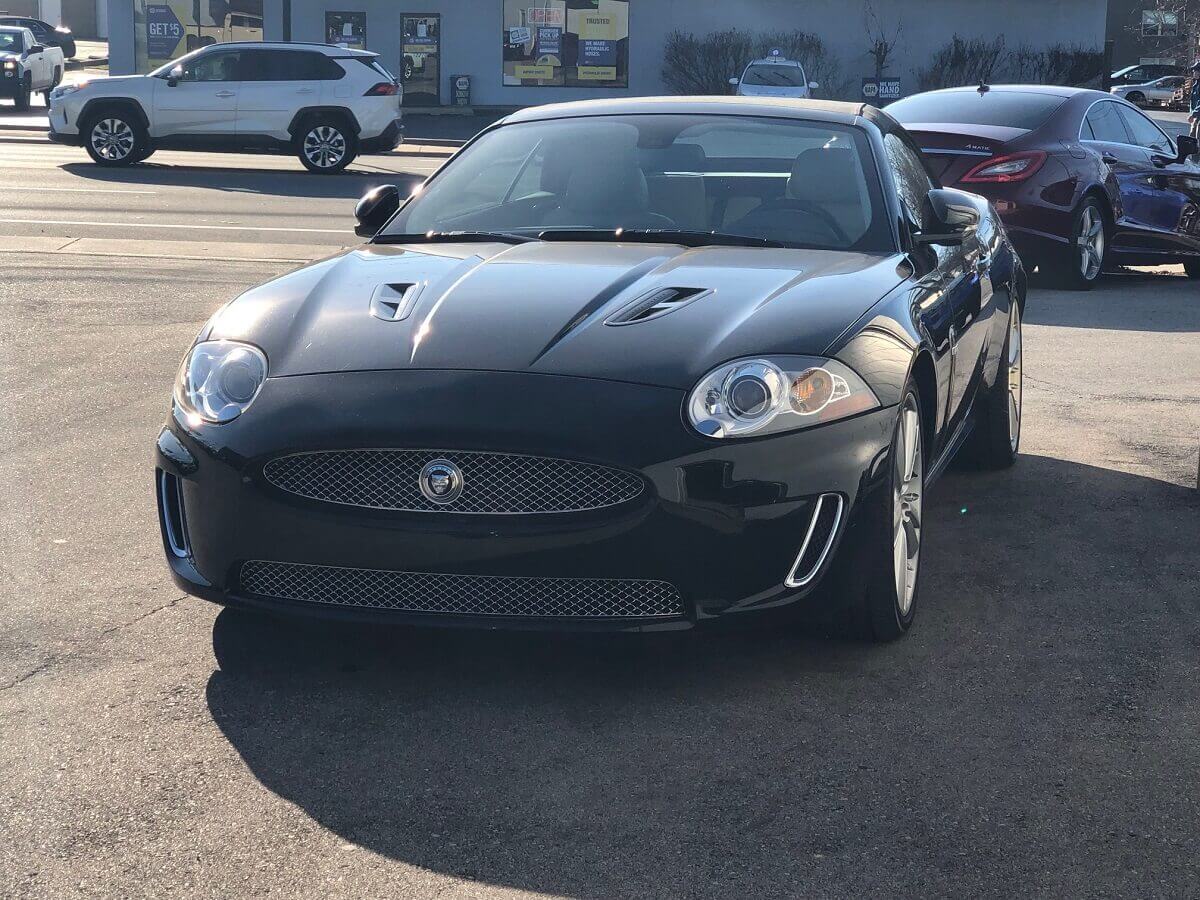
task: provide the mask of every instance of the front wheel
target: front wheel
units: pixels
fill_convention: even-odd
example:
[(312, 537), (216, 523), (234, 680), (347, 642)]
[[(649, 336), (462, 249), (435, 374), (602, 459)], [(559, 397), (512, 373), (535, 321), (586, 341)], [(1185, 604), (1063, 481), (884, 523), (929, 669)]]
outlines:
[(907, 632), (913, 623), (918, 596), (920, 555), (923, 533), (924, 464), (922, 406), (915, 386), (909, 385), (900, 405), (888, 457), (886, 490), (864, 497), (855, 527), (847, 532), (832, 583), (838, 602), (847, 616), (850, 630), (860, 637), (881, 642), (895, 640)]
[(31, 96), (32, 92), (31, 81), (27, 75), (21, 81), (14, 95), (14, 106), (17, 111), (28, 111), (30, 107)]
[(298, 156), (303, 165), (311, 172), (322, 174), (331, 174), (344, 170), (357, 155), (357, 138), (341, 121), (330, 119), (313, 120), (301, 129), (298, 138)]
[(85, 149), (96, 164), (107, 167), (126, 166), (145, 157), (148, 141), (145, 130), (136, 122), (119, 112), (105, 112), (89, 120), (82, 132), (85, 136)]
[(1094, 197), (1087, 197), (1076, 211), (1072, 220), (1069, 245), (1048, 259), (1042, 268), (1055, 286), (1070, 290), (1084, 291), (1090, 290), (1095, 286), (1104, 270), (1108, 246), (1108, 233), (1105, 213), (1099, 200)]
[(965, 458), (981, 467), (991, 469), (1000, 469), (1012, 466), (1016, 460), (1020, 443), (1023, 406), (1023, 349), (1021, 307), (1015, 297), (1011, 302), (1006, 339), (995, 383), (980, 400), (974, 431), (964, 452)]

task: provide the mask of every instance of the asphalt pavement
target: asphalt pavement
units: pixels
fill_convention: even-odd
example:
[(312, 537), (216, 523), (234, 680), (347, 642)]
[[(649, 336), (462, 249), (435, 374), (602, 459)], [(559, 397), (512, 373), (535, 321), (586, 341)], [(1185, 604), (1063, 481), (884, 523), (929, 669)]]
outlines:
[(1089, 295), (1034, 289), (1026, 315), (1026, 410), (1021, 459), (1006, 473), (950, 472), (928, 497), (921, 611), (909, 637), (883, 648), (783, 630), (605, 638), (316, 628), (237, 615), (180, 595), (168, 578), (156, 524), (151, 455), (179, 360), (205, 318), (240, 291), (350, 242), (353, 198), (382, 179), (431, 171), (437, 157), (369, 158), (350, 175), (307, 177), (291, 159), (161, 154), (136, 177), (87, 168), (81, 151), (0, 140), (0, 897), (377, 897), (1194, 896), (1200, 880), (1200, 728), (1197, 444), (1200, 440), (1200, 292), (1175, 269), (1110, 276)]

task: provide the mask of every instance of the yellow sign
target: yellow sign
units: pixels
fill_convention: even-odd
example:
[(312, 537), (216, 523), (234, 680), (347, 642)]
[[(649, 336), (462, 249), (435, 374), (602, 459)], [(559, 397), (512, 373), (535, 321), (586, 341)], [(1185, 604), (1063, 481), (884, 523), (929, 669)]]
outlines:
[(615, 66), (611, 67), (581, 67), (577, 68), (577, 77), (582, 80), (615, 81), (617, 77), (617, 70)]
[(554, 77), (554, 66), (550, 65), (526, 65), (516, 64), (514, 74), (518, 79), (527, 80), (552, 80)]

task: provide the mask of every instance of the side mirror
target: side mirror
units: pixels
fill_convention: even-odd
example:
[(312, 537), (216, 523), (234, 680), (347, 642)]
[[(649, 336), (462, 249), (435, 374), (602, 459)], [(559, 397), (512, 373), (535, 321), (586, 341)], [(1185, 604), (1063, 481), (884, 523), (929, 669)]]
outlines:
[(810, 81), (808, 85), (809, 89), (816, 90), (820, 88), (819, 82), (814, 81)]
[(732, 86), (736, 86), (740, 84), (740, 79), (737, 77), (730, 77), (728, 83)]
[(398, 187), (393, 184), (386, 184), (373, 189), (364, 195), (358, 202), (355, 209), (355, 215), (358, 223), (355, 229), (355, 234), (361, 237), (373, 237), (386, 223), (400, 206), (400, 196)]
[(1191, 157), (1195, 156), (1200, 153), (1200, 142), (1196, 138), (1189, 135), (1181, 135), (1176, 138), (1177, 154), (1175, 163), (1184, 163)]
[(177, 65), (170, 70), (168, 74), (167, 83), (169, 87), (176, 87), (184, 75), (184, 70), (182, 65)]
[(975, 233), (981, 221), (981, 215), (979, 210), (966, 194), (958, 191), (942, 189), (936, 189), (929, 192), (927, 213), (934, 230), (930, 231), (923, 231), (913, 235), (914, 240), (920, 244), (932, 244), (946, 246), (960, 246), (966, 238)]
[(27, 53), (31, 55), (37, 54), (45, 52), (46, 48), (43, 44), (34, 44), (28, 49)]

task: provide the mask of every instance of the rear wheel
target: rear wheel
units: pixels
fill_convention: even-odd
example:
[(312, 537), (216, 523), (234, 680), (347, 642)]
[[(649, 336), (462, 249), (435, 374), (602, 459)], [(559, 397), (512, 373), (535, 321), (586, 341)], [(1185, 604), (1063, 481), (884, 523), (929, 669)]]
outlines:
[(918, 597), (920, 552), (923, 535), (924, 466), (922, 408), (916, 388), (910, 384), (900, 406), (889, 452), (887, 490), (865, 499), (853, 534), (848, 532), (832, 585), (849, 621), (850, 629), (860, 637), (881, 642), (898, 639), (912, 626)]
[(105, 110), (89, 119), (82, 130), (86, 150), (93, 161), (102, 166), (124, 166), (138, 161), (148, 155), (148, 138), (144, 128), (121, 110)]
[(1094, 287), (1104, 270), (1108, 247), (1108, 232), (1106, 215), (1100, 201), (1094, 197), (1087, 197), (1076, 211), (1072, 221), (1069, 245), (1045, 261), (1042, 269), (1054, 285), (1067, 289), (1085, 291)]
[(357, 138), (342, 120), (330, 118), (312, 119), (300, 128), (297, 139), (297, 153), (301, 162), (309, 171), (322, 174), (330, 174), (344, 170), (357, 155)]
[(1126, 100), (1134, 105), (1141, 106), (1145, 104), (1146, 98), (1144, 94), (1134, 90), (1126, 95)]

